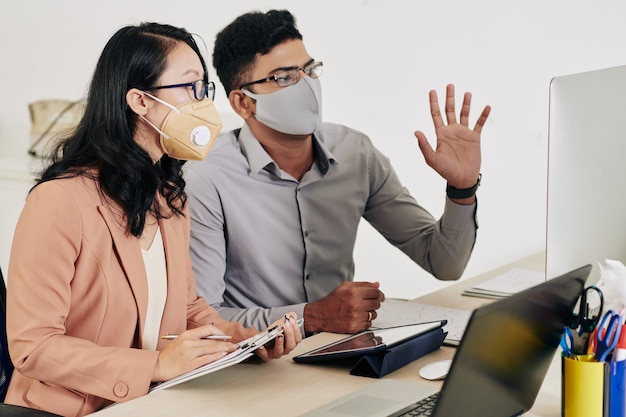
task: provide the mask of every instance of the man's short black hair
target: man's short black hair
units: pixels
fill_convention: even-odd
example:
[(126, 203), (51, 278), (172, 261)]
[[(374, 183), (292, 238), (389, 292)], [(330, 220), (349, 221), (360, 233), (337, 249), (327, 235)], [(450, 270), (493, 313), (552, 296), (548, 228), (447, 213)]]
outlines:
[(238, 89), (243, 84), (248, 81), (245, 77), (252, 67), (257, 56), (269, 53), (275, 46), (292, 39), (298, 39), (302, 40), (302, 36), (296, 27), (294, 16), (288, 10), (271, 10), (265, 13), (256, 11), (247, 13), (238, 17), (221, 31), (216, 37), (213, 55), (213, 65), (227, 94), (234, 89)]

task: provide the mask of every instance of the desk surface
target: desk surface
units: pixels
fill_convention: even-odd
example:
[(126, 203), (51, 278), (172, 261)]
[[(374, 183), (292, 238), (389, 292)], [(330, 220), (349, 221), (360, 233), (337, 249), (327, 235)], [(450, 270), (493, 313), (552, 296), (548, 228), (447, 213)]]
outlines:
[[(255, 416), (296, 416), (375, 381), (374, 379), (349, 375), (349, 370), (346, 366), (314, 364), (295, 364), (290, 357), (339, 339), (344, 335), (321, 333), (306, 339), (287, 357), (264, 364), (245, 363), (236, 365), (165, 390), (157, 391), (140, 398), (100, 411), (94, 415), (100, 417), (112, 416), (165, 415), (198, 416), (202, 415)], [(471, 310), (491, 301), (481, 298), (461, 296), (463, 289), (506, 271), (512, 266), (533, 270), (544, 270), (543, 255), (536, 255), (467, 280), (463, 280), (443, 289), (419, 298), (415, 301), (450, 307)], [(541, 389), (535, 405), (531, 411), (533, 415), (544, 417), (560, 417), (560, 365), (557, 354)], [(385, 378), (414, 382), (426, 382), (417, 375), (421, 367), (436, 360), (449, 359), (453, 357), (456, 348), (443, 347), (386, 376)], [(427, 382), (431, 384), (441, 385), (441, 382)]]

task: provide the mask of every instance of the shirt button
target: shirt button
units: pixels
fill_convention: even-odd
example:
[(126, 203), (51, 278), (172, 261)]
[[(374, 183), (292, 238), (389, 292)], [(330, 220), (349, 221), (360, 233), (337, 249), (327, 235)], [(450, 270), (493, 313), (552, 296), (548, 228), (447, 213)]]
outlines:
[(127, 396), (129, 391), (129, 389), (128, 385), (122, 382), (120, 382), (114, 385), (114, 395), (119, 398), (123, 398)]
[(310, 278), (310, 274), (306, 274), (305, 276), (305, 280), (309, 280)]
[(308, 237), (309, 233), (308, 231), (304, 231), (304, 236), (307, 237)]

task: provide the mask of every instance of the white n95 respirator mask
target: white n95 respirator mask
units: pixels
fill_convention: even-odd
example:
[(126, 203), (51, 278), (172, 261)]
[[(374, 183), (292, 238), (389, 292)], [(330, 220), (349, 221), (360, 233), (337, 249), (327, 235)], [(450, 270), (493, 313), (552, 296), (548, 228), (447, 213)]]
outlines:
[(172, 158), (183, 160), (201, 160), (205, 159), (214, 141), (219, 134), (223, 124), (211, 99), (206, 99), (199, 101), (193, 101), (176, 107), (146, 92), (145, 94), (171, 109), (160, 129), (144, 117), (139, 115), (160, 134), (160, 143), (165, 153)]

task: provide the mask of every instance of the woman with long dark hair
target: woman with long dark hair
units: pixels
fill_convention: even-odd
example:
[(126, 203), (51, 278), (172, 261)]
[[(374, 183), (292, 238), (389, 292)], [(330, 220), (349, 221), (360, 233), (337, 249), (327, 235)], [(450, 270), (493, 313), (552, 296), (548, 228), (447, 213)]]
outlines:
[[(234, 343), (256, 334), (257, 330), (223, 320), (196, 292), (189, 251), (189, 221), (181, 167), (186, 159), (203, 159), (222, 125), (212, 102), (214, 87), (208, 80), (206, 64), (191, 34), (182, 28), (153, 23), (121, 28), (107, 43), (97, 64), (89, 90), (84, 116), (74, 131), (53, 151), (53, 159), (29, 194), (15, 232), (8, 272), (7, 327), (10, 354), (15, 367), (5, 402), (45, 410), (65, 416), (82, 416), (116, 402), (129, 400), (148, 393), (150, 386), (216, 360), (239, 347)], [(284, 317), (285, 331), (271, 348), (256, 351), (265, 361), (290, 352), (301, 339), (293, 314)], [(231, 341), (205, 339), (205, 335), (232, 335)], [(173, 341), (160, 337), (168, 333), (179, 334)]]

